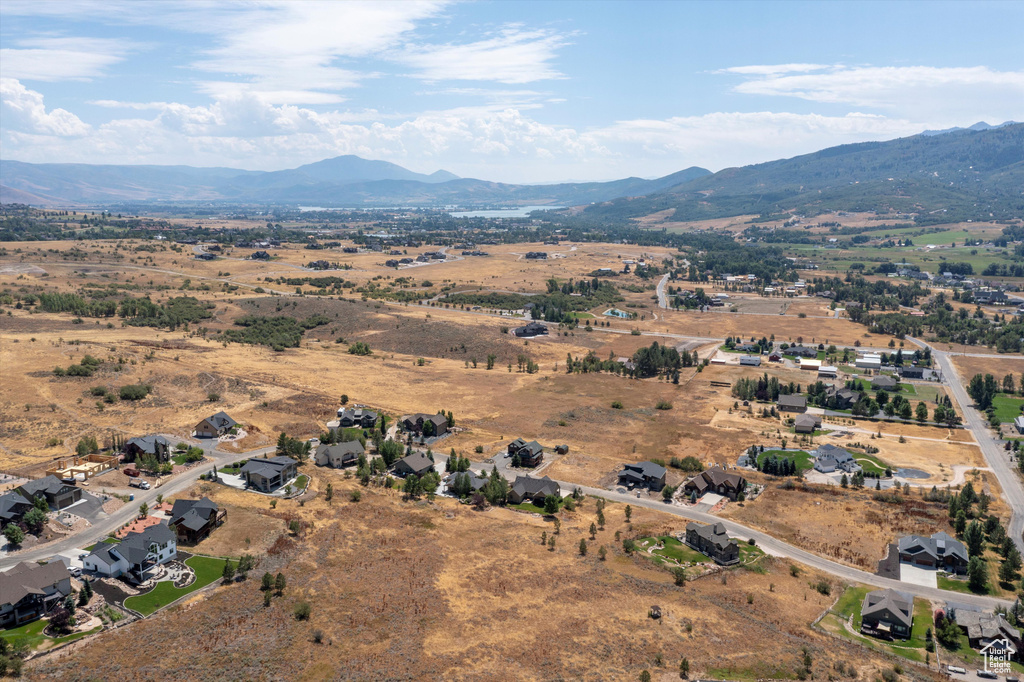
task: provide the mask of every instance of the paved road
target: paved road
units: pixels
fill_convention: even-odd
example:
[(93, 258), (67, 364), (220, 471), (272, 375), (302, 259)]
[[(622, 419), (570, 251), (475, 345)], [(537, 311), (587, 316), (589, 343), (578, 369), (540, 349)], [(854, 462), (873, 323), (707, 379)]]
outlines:
[(22, 561), (36, 561), (46, 559), (63, 552), (88, 546), (101, 540), (137, 516), (139, 507), (144, 502), (153, 506), (159, 494), (167, 498), (188, 488), (198, 480), (200, 475), (209, 472), (214, 466), (219, 467), (243, 458), (249, 458), (275, 451), (276, 447), (269, 447), (243, 454), (215, 452), (198, 466), (180, 474), (162, 485), (148, 490), (133, 490), (134, 500), (111, 514), (107, 518), (72, 536), (0, 558), (0, 570), (5, 570)]
[[(1004, 498), (1010, 506), (1012, 513), (1007, 532), (1020, 550), (1024, 551), (1024, 488), (1000, 441), (993, 435), (987, 420), (973, 406), (973, 402), (965, 389), (961, 378), (949, 354), (931, 347), (933, 357), (942, 370), (947, 384), (967, 427), (973, 434), (989, 466), (995, 474), (1003, 493)], [(911, 339), (916, 343), (927, 346), (925, 342), (915, 339)]]
[(669, 278), (669, 274), (665, 274), (660, 280), (657, 286), (658, 306), (664, 309), (669, 308), (668, 298), (666, 292), (666, 285)]

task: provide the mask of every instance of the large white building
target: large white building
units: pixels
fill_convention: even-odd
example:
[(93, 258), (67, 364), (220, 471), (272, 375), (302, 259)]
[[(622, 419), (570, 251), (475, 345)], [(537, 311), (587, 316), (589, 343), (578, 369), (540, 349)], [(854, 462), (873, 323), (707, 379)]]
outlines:
[(862, 354), (855, 362), (856, 368), (877, 370), (881, 368), (881, 356), (877, 354)]

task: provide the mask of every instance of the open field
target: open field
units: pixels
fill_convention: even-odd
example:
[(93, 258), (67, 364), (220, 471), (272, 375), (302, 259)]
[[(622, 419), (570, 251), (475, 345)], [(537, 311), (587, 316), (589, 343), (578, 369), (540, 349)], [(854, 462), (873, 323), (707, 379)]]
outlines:
[[(807, 586), (819, 577), (806, 571), (792, 578), (787, 565), (766, 560), (764, 573), (730, 570), (727, 582), (709, 576), (676, 588), (669, 573), (641, 557), (625, 557), (614, 541), (615, 531), (638, 537), (667, 532), (666, 517), (639, 508), (630, 525), (625, 524), (620, 504), (607, 507), (608, 524), (592, 543), (586, 530), (595, 512), (591, 499), (573, 513), (564, 512), (554, 552), (540, 545), (541, 531), (553, 532), (549, 521), (503, 509), (478, 513), (451, 501), (408, 503), (395, 494), (368, 491), (360, 503), (314, 500), (303, 507), (284, 501), (278, 509), (308, 524), (298, 539), (282, 541), (264, 556), (254, 574), (283, 572), (288, 588), (265, 609), (257, 580), (211, 590), (154, 618), (105, 635), (58, 658), (39, 660), (30, 668), (33, 679), (66, 679), (69, 674), (139, 679), (180, 669), (180, 647), (191, 641), (191, 669), (204, 672), (195, 678), (240, 675), (252, 680), (270, 676), (309, 680), (341, 674), (358, 680), (397, 677), (504, 680), (577, 678), (617, 680), (635, 678), (643, 668), (658, 672), (655, 660), (660, 654), (668, 676), (686, 655), (694, 676), (714, 671), (731, 678), (792, 676), (804, 646), (812, 653), (814, 675), (824, 675), (835, 660), (853, 661), (861, 676), (873, 677), (887, 664), (875, 655), (812, 632), (806, 626), (831, 600)], [(158, 635), (165, 645), (148, 653), (146, 667), (140, 668), (131, 643)], [(292, 607), (299, 601), (308, 601), (313, 609), (308, 623), (292, 618)], [(523, 562), (548, 579), (542, 583), (521, 580)], [(315, 472), (314, 477), (332, 476), (339, 492), (351, 485), (333, 472)], [(648, 618), (648, 608), (657, 603), (663, 612), (660, 622)], [(576, 545), (586, 537), (591, 548), (586, 557), (579, 556)], [(595, 556), (601, 544), (610, 549), (607, 562)], [(313, 632), (322, 631), (323, 644), (314, 643)]]

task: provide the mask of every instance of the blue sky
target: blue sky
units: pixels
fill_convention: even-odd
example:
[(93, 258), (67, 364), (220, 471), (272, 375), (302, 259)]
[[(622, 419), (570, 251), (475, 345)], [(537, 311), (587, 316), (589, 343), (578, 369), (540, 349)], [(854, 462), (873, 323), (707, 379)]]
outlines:
[(142, 163), (280, 169), (342, 154), (388, 160), (425, 173), (443, 168), (464, 176), (514, 182), (656, 177), (696, 164), (713, 170), (789, 156), (849, 142), (899, 137), (937, 128), (1024, 119), (1024, 68), (1020, 46), (1024, 2), (821, 2), (450, 2), (431, 0), (397, 2), (4, 2), (0, 6), (0, 157), (35, 162)]

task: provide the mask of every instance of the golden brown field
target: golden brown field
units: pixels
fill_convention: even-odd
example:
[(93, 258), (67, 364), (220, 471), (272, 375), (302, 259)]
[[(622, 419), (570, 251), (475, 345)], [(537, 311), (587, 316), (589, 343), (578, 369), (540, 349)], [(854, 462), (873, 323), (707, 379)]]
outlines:
[[(733, 569), (724, 580), (713, 575), (674, 587), (671, 575), (640, 556), (626, 557), (613, 536), (633, 537), (679, 529), (655, 512), (636, 510), (631, 525), (624, 522), (622, 505), (608, 505), (606, 526), (592, 542), (586, 529), (594, 515), (594, 500), (588, 500), (575, 512), (564, 512), (554, 552), (541, 545), (541, 534), (555, 531), (550, 521), (506, 510), (478, 512), (448, 500), (405, 502), (394, 492), (366, 491), (358, 504), (347, 500), (350, 484), (331, 472), (314, 476), (333, 476), (336, 493), (331, 505), (322, 496), (300, 508), (295, 501), (256, 513), (301, 520), (305, 527), (296, 539), (282, 533), (248, 581), (207, 592), (158, 616), (100, 636), (30, 666), (32, 679), (146, 679), (169, 675), (181, 680), (288, 678), (508, 680), (571, 679), (611, 680), (634, 679), (646, 668), (656, 680), (678, 679), (679, 660), (688, 658), (692, 676), (741, 679), (792, 677), (805, 649), (811, 654), (813, 676), (825, 678), (836, 661), (853, 662), (861, 678), (871, 679), (891, 663), (868, 651), (811, 631), (807, 626), (832, 600), (809, 587), (821, 577), (805, 571), (793, 578), (786, 563), (765, 559), (763, 573)], [(287, 589), (265, 609), (257, 578), (264, 571), (286, 575)], [(311, 603), (310, 621), (296, 620), (291, 612), (299, 600)], [(161, 641), (139, 660), (138, 641)], [(647, 617), (652, 604), (663, 608), (660, 621)], [(588, 540), (587, 557), (579, 556), (579, 540)], [(597, 558), (600, 545), (609, 549), (607, 562)]]

